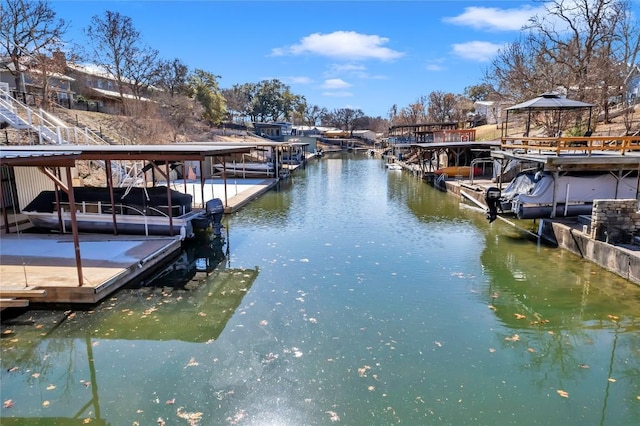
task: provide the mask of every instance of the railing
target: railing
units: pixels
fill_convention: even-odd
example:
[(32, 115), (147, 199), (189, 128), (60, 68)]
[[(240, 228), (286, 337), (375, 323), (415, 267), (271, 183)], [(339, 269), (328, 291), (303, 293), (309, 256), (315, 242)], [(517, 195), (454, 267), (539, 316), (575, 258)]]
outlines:
[[(144, 223), (145, 235), (149, 237), (149, 217), (169, 217), (166, 213), (153, 207), (146, 207), (144, 211), (129, 205), (116, 204), (114, 207), (117, 214), (117, 208), (120, 207), (120, 215), (125, 215), (129, 216), (134, 215), (143, 217)], [(108, 210), (111, 206), (111, 204), (103, 204), (102, 202), (88, 203), (84, 201), (76, 205), (76, 213), (103, 215), (104, 214), (112, 214)], [(60, 205), (61, 214), (64, 215), (70, 211), (70, 204), (62, 202)], [(67, 233), (65, 220), (62, 220), (62, 233)], [(157, 213), (157, 215), (148, 215), (147, 210)], [(103, 211), (103, 206), (107, 206), (107, 211)], [(65, 211), (64, 206), (68, 207)]]
[[(108, 215), (112, 214), (112, 209), (115, 210), (115, 215), (136, 216), (160, 217), (169, 218), (168, 210), (168, 206), (159, 206), (157, 207), (147, 206), (142, 209), (134, 206), (125, 204), (114, 204), (113, 207), (110, 203), (96, 202), (87, 202), (83, 201), (75, 204), (76, 208), (76, 213), (103, 215)], [(186, 213), (184, 206), (172, 206), (171, 210), (178, 214), (171, 216), (174, 218), (178, 218)], [(70, 212), (70, 204), (67, 202), (60, 202), (61, 212)], [(54, 202), (54, 212), (55, 210), (55, 204)], [(166, 211), (162, 210), (163, 207)]]
[(491, 164), (493, 167), (494, 161), (494, 159), (490, 158), (476, 158), (471, 161), (470, 166), (469, 179), (471, 184), (473, 184), (475, 176), (475, 167), (479, 164), (483, 164), (483, 173), (484, 171), (484, 164)]
[[(114, 185), (121, 187), (128, 186), (139, 186), (145, 183), (145, 179), (141, 176), (143, 167), (144, 167), (143, 163), (137, 160), (123, 160), (119, 161), (111, 161), (111, 175), (116, 177)], [(106, 162), (103, 160), (93, 160), (93, 163), (104, 169), (107, 174)]]
[(0, 118), (9, 123), (13, 127), (21, 129), (30, 129), (37, 132), (40, 144), (47, 142), (57, 144), (94, 144), (103, 145), (108, 143), (94, 132), (87, 128), (83, 129), (67, 125), (58, 118), (41, 109), (35, 111), (11, 96), (4, 85), (0, 87)]
[(574, 137), (503, 137), (501, 140), (501, 150), (518, 150), (525, 153), (532, 151), (544, 152), (559, 155), (579, 152), (584, 153), (590, 156), (595, 152), (602, 152), (615, 153), (623, 155), (629, 152), (636, 152), (640, 151), (640, 136), (594, 136), (586, 137), (582, 136)]

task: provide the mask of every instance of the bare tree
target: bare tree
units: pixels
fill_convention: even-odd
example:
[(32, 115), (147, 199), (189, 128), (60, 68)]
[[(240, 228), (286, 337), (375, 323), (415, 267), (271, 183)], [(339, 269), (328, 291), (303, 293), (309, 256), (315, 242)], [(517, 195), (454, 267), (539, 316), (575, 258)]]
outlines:
[(420, 123), (426, 121), (427, 115), (428, 99), (426, 96), (422, 96), (415, 102), (408, 105), (408, 107), (403, 108), (400, 113), (403, 122), (407, 124), (413, 124)]
[(373, 131), (377, 133), (383, 133), (388, 131), (389, 125), (389, 121), (382, 117), (378, 116), (379, 117), (364, 117), (367, 121), (366, 128)]
[(243, 125), (247, 116), (254, 121), (256, 120), (251, 117), (251, 104), (256, 91), (256, 85), (252, 83), (246, 83), (244, 84), (235, 84), (229, 89), (222, 89), (222, 94), (226, 101), (228, 111), (232, 116), (232, 122), (236, 115)]
[(47, 53), (38, 53), (33, 56), (35, 60), (30, 65), (30, 70), (35, 72), (30, 73), (31, 80), (40, 87), (42, 100), (41, 106), (44, 110), (49, 108), (49, 102), (53, 92), (57, 87), (52, 87), (51, 81), (53, 76), (58, 76), (63, 75), (66, 70), (66, 61), (65, 56), (60, 52), (53, 52), (50, 57)]
[(139, 101), (147, 91), (148, 92), (159, 71), (158, 66), (158, 51), (149, 47), (145, 47), (141, 48), (135, 47), (132, 56), (131, 60), (126, 62), (123, 74), (132, 93)]
[(118, 91), (122, 103), (123, 111), (127, 115), (127, 109), (125, 99), (125, 89), (130, 83), (129, 77), (141, 69), (137, 62), (143, 60), (145, 55), (138, 55), (145, 49), (140, 47), (141, 39), (139, 32), (134, 27), (131, 18), (112, 11), (106, 11), (103, 17), (96, 15), (92, 17), (91, 24), (85, 28), (85, 33), (90, 41), (90, 60), (110, 74), (115, 79)]
[(323, 123), (340, 129), (346, 131), (351, 131), (355, 129), (354, 126), (365, 114), (359, 109), (341, 108), (339, 109), (335, 109), (325, 115), (322, 119)]
[(180, 59), (176, 58), (171, 61), (163, 60), (158, 62), (157, 68), (154, 74), (153, 84), (165, 92), (172, 97), (180, 94), (184, 94), (187, 92), (188, 84), (187, 78), (188, 80), (189, 69)]
[(204, 110), (201, 104), (190, 98), (182, 94), (175, 94), (172, 96), (169, 92), (163, 91), (157, 93), (154, 99), (158, 106), (160, 116), (171, 126), (172, 132), (172, 141), (176, 142), (180, 133), (187, 130), (197, 122), (197, 118), (203, 115)]
[(197, 122), (197, 117), (201, 116), (203, 112), (202, 106), (188, 96), (189, 89), (188, 82), (189, 69), (181, 60), (176, 58), (170, 61), (166, 60), (159, 62), (153, 77), (152, 83), (158, 90), (153, 91), (153, 98), (158, 107), (159, 115), (172, 127), (172, 138), (175, 143), (181, 131), (184, 131)]
[(623, 54), (626, 58), (616, 57), (615, 53), (619, 48), (621, 36), (629, 27), (624, 28), (629, 11), (629, 3), (624, 0), (554, 0), (543, 4), (547, 13), (531, 18), (530, 26), (536, 33), (539, 49), (550, 61), (563, 69), (564, 86), (570, 90), (572, 97), (589, 102), (599, 104), (605, 113), (605, 120), (608, 119), (609, 98), (620, 94), (620, 87), (623, 83), (626, 66), (620, 64), (621, 60), (629, 60), (632, 56)]
[(398, 116), (398, 106), (397, 104), (393, 104), (390, 108), (387, 114), (390, 124), (396, 124), (396, 123)]
[(624, 77), (622, 85), (624, 117), (623, 117), (627, 134), (631, 131), (634, 109), (629, 96), (631, 85), (639, 70), (638, 59), (640, 52), (640, 22), (631, 10), (629, 3), (624, 1), (624, 7), (620, 22), (620, 29), (617, 33), (615, 44), (614, 53), (617, 59), (624, 67), (623, 71)]
[(318, 105), (308, 105), (304, 113), (304, 121), (305, 125), (307, 125), (311, 127), (315, 126), (319, 123), (323, 116), (327, 115), (327, 109), (323, 107), (319, 107)]
[(440, 123), (454, 121), (456, 98), (454, 94), (450, 93), (445, 93), (441, 91), (435, 91), (430, 93), (429, 98), (428, 114), (431, 120)]
[(29, 67), (33, 67), (46, 56), (46, 52), (52, 52), (58, 49), (62, 42), (62, 38), (68, 27), (64, 20), (58, 19), (46, 0), (31, 1), (27, 0), (4, 0), (0, 5), (0, 46), (2, 50), (0, 56), (9, 57), (9, 63), (1, 64), (15, 77), (15, 87), (18, 92), (25, 92), (24, 82), (22, 73), (26, 71)]
[(553, 65), (540, 48), (540, 42), (535, 40), (531, 34), (527, 34), (500, 50), (485, 73), (484, 80), (485, 84), (495, 87), (500, 99), (514, 103), (526, 100), (551, 90), (561, 83), (560, 78), (562, 67)]

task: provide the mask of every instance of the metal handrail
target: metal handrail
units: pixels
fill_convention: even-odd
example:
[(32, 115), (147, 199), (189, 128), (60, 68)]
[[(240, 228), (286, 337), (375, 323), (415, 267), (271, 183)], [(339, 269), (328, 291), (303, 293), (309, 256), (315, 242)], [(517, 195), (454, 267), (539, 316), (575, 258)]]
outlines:
[[(6, 121), (11, 123), (17, 120), (21, 124), (30, 128), (38, 132), (39, 142), (43, 144), (43, 139), (58, 144), (79, 144), (79, 142), (90, 144), (108, 144), (108, 142), (101, 138), (88, 128), (82, 129), (72, 126), (67, 126), (58, 118), (40, 108), (36, 111), (14, 98), (6, 91), (4, 87), (0, 87), (1, 94), (0, 99), (0, 116)], [(2, 112), (3, 110), (12, 114), (12, 117)]]
[(477, 164), (485, 163), (489, 163), (493, 164), (494, 160), (495, 159), (489, 158), (476, 158), (471, 161), (470, 166), (470, 171), (469, 176), (470, 184), (473, 184), (475, 172), (474, 174), (474, 166)]

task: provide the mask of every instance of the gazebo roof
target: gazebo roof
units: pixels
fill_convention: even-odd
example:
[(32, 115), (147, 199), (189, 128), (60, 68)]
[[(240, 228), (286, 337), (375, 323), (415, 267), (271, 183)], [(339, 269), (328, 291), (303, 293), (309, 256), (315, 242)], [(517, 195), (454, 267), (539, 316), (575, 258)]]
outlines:
[(527, 110), (548, 110), (571, 109), (591, 108), (595, 105), (580, 101), (564, 98), (554, 92), (547, 92), (538, 97), (507, 108), (508, 111)]

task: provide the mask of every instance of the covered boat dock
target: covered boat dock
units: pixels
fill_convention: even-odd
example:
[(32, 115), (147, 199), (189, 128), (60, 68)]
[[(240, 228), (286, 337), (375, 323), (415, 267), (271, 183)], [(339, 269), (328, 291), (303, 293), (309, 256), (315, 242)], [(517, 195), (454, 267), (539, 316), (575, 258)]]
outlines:
[[(56, 187), (68, 195), (71, 215), (71, 234), (26, 234), (18, 230), (15, 234), (3, 234), (0, 249), (0, 308), (26, 306), (31, 302), (64, 303), (95, 303), (135, 279), (170, 261), (181, 249), (180, 236), (154, 237), (136, 237), (119, 235), (115, 222), (113, 235), (79, 234), (75, 217), (77, 209), (73, 195), (73, 180), (71, 170), (78, 160), (104, 161), (106, 170), (111, 170), (111, 162), (121, 160), (145, 161), (170, 183), (170, 165), (190, 161), (204, 162), (207, 157), (226, 157), (233, 154), (249, 152), (253, 146), (243, 145), (182, 144), (178, 145), (84, 146), (22, 146), (0, 147), (0, 166), (9, 168), (24, 167), (36, 168), (54, 182)], [(4, 230), (10, 230), (9, 215), (4, 204), (5, 197), (13, 195), (0, 193), (2, 203)], [(226, 178), (223, 173), (225, 191), (224, 202), (227, 208), (231, 200), (242, 204), (241, 196), (236, 195), (236, 200), (228, 199), (226, 189)], [(273, 180), (263, 185), (257, 185), (263, 191), (276, 184), (277, 180)], [(108, 186), (112, 188), (111, 173), (106, 173)], [(248, 197), (256, 198), (255, 191), (249, 191)], [(201, 182), (205, 182), (205, 176), (201, 176)]]

